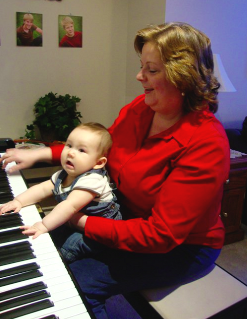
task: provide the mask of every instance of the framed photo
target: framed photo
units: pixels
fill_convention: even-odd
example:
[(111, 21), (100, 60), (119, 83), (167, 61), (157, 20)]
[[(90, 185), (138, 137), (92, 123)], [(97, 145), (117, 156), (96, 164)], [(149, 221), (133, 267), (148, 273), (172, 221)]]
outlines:
[(42, 46), (43, 44), (43, 39), (42, 14), (33, 13), (17, 12), (16, 15), (16, 36), (17, 46), (29, 46), (27, 47)]
[(83, 18), (80, 16), (63, 15), (59, 15), (58, 17), (58, 21), (59, 27), (58, 25), (59, 35), (59, 44), (58, 42), (59, 47), (81, 48), (82, 48), (83, 44), (83, 35), (82, 22)]

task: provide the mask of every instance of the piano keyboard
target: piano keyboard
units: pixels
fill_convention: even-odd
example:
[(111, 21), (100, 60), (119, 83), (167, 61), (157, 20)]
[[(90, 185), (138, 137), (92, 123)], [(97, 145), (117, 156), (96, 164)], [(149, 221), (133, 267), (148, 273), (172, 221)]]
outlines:
[[(15, 318), (28, 319), (50, 319), (61, 318), (86, 319), (93, 318), (93, 315), (89, 313), (78, 292), (49, 234), (44, 234), (33, 240), (32, 238), (22, 234), (19, 229), (19, 225), (23, 224), (30, 225), (41, 219), (35, 204), (24, 208), (18, 213), (5, 214), (0, 216), (0, 319), (7, 319)], [(23, 179), (20, 173), (16, 172), (10, 175), (7, 171), (11, 164), (9, 164), (7, 168), (6, 172), (0, 168), (0, 204), (10, 201), (12, 196), (7, 189), (9, 182), (13, 196), (17, 196), (27, 188)]]

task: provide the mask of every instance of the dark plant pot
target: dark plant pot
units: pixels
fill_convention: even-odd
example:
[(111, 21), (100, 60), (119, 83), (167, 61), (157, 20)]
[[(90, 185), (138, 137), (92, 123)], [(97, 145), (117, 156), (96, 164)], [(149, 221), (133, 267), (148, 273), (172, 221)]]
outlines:
[(40, 136), (42, 141), (47, 142), (52, 142), (56, 140), (59, 140), (58, 135), (53, 129), (49, 129), (39, 128)]

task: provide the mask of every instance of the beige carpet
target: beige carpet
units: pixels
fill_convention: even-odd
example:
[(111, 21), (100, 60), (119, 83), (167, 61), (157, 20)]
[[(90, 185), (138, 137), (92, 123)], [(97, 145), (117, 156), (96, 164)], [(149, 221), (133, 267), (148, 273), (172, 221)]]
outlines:
[(243, 282), (247, 285), (247, 228), (245, 225), (241, 225), (245, 231), (245, 239), (241, 241), (232, 244), (226, 245), (223, 248), (220, 255), (217, 260), (216, 263), (237, 278)]

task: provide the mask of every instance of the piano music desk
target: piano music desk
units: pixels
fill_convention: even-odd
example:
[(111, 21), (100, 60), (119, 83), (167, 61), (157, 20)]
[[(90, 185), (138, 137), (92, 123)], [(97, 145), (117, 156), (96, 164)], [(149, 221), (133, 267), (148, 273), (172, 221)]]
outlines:
[[(25, 169), (21, 171), (22, 174), (25, 181), (28, 186), (29, 187), (42, 182), (51, 178), (52, 174), (63, 168), (60, 166), (55, 166), (50, 164), (44, 163), (37, 163), (39, 164), (35, 164), (32, 168)], [(52, 210), (54, 206), (56, 206), (57, 202), (53, 196), (51, 196), (51, 197), (44, 200), (39, 203), (42, 209), (42, 211), (46, 214)]]

